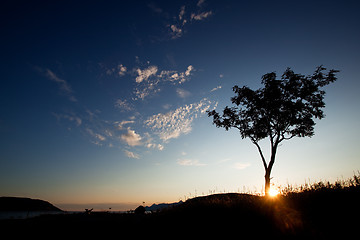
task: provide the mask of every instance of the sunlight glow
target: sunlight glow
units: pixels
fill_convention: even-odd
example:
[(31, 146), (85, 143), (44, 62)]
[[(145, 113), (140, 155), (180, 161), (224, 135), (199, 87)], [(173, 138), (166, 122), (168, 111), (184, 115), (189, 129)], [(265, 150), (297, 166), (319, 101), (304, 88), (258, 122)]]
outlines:
[(278, 189), (272, 188), (270, 188), (269, 196), (270, 195), (272, 197), (276, 197), (279, 193)]

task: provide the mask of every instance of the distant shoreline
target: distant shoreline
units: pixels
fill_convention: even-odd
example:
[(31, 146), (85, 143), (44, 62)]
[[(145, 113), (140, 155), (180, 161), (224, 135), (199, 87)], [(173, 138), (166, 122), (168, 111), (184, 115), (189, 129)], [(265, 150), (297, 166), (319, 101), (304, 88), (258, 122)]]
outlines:
[(133, 203), (86, 203), (82, 204), (62, 203), (55, 204), (54, 205), (65, 211), (70, 212), (81, 212), (86, 210), (84, 209), (89, 209), (93, 208), (93, 211), (101, 211), (120, 212), (125, 212), (135, 208), (140, 205), (139, 204)]

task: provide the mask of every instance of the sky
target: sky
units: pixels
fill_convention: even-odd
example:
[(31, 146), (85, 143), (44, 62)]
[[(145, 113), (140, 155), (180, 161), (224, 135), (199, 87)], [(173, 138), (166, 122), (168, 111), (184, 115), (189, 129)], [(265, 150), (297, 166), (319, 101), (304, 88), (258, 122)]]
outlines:
[[(257, 89), (261, 87), (261, 75), (275, 71), (279, 77), (288, 66), (297, 73), (311, 75), (320, 64), (329, 69), (339, 69), (338, 81), (326, 87), (325, 110), (326, 118), (317, 121), (313, 138), (297, 138), (281, 143), (272, 173), (274, 185), (299, 184), (314, 181), (348, 178), (360, 169), (359, 122), (360, 84), (358, 70), (360, 66), (359, 1), (231, 1), (225, 0), (153, 1), (5, 1), (1, 6), (0, 73), (0, 195), (39, 198), (66, 207), (84, 204), (117, 204), (122, 211), (131, 205), (174, 202), (192, 197), (218, 192), (259, 192), (263, 190), (264, 170), (256, 147), (247, 139), (241, 139), (239, 132), (233, 129), (227, 131), (215, 127), (205, 111), (215, 109), (219, 111), (231, 104), (232, 86), (237, 85)], [(268, 156), (268, 143), (265, 139), (261, 144)]]

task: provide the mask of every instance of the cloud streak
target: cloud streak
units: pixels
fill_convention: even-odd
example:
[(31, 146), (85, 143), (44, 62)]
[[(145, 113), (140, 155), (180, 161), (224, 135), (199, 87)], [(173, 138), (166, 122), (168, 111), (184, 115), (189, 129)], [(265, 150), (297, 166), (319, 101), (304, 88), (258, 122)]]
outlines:
[(184, 89), (178, 88), (176, 90), (177, 95), (181, 98), (186, 98), (192, 94), (188, 91)]
[(170, 83), (174, 84), (174, 85), (178, 84), (182, 84), (187, 81), (189, 81), (190, 77), (192, 73), (195, 69), (192, 65), (189, 65), (185, 71), (181, 72), (174, 70), (162, 70), (158, 74), (159, 70), (157, 66), (153, 65), (143, 69), (137, 68), (134, 71), (136, 75), (135, 82), (137, 85), (134, 90), (134, 94), (135, 96), (134, 100), (139, 100), (139, 99), (143, 100), (147, 97), (157, 93), (161, 91), (161, 84)]
[[(185, 8), (187, 8), (185, 6), (181, 6), (178, 16), (174, 18), (176, 22), (168, 25), (170, 33), (171, 39), (176, 39), (182, 37), (185, 31), (185, 26), (189, 23), (197, 21), (201, 21), (209, 17), (213, 14), (212, 11), (207, 11), (199, 12), (198, 10), (198, 13), (192, 12), (190, 14), (186, 14)], [(197, 9), (201, 9), (204, 2), (204, 0), (200, 0), (197, 4)]]
[(94, 141), (92, 141), (94, 144), (102, 146), (104, 141), (106, 140), (106, 137), (101, 134), (95, 132), (91, 129), (90, 128), (86, 128), (87, 133), (93, 137), (94, 139)]
[(242, 170), (250, 166), (251, 164), (250, 163), (246, 163), (238, 162), (239, 163), (235, 163), (234, 166), (235, 169)]
[(43, 74), (50, 80), (58, 84), (60, 92), (62, 95), (66, 95), (70, 101), (75, 102), (77, 102), (77, 100), (73, 94), (73, 91), (71, 87), (66, 80), (63, 79), (57, 76), (54, 72), (49, 69), (43, 69), (39, 67), (36, 67), (36, 70)]
[(122, 100), (123, 99), (118, 99), (117, 101), (116, 99), (115, 106), (115, 107), (121, 110), (122, 111), (131, 111), (133, 110), (133, 106), (132, 108), (131, 103), (129, 103), (126, 99)]
[(112, 74), (117, 73), (115, 74), (121, 77), (126, 75), (125, 74), (127, 73), (127, 67), (122, 64), (120, 64), (115, 67), (111, 68), (107, 68), (101, 64), (102, 67), (106, 68), (106, 74), (109, 75), (114, 75)]
[(120, 130), (124, 129), (124, 125), (128, 124), (132, 124), (136, 122), (132, 120), (124, 120), (122, 121), (116, 121), (113, 123), (117, 126), (118, 130)]
[(197, 160), (195, 159), (178, 159), (177, 162), (178, 165), (183, 166), (204, 166), (207, 164), (201, 163)]
[(139, 155), (133, 152), (126, 150), (124, 150), (125, 155), (129, 158), (139, 159), (141, 157)]
[(212, 102), (204, 98), (200, 102), (187, 105), (180, 107), (173, 111), (164, 114), (160, 113), (152, 116), (145, 120), (144, 124), (148, 127), (153, 130), (156, 135), (164, 142), (168, 142), (170, 139), (177, 138), (182, 135), (189, 134), (192, 130), (192, 124), (193, 120), (211, 108)]
[(74, 114), (70, 115), (66, 114), (59, 114), (53, 113), (53, 115), (57, 118), (58, 122), (60, 119), (65, 119), (71, 122), (73, 122), (77, 125), (75, 126), (80, 126), (82, 123), (82, 119)]
[(216, 91), (222, 88), (221, 84), (220, 86), (218, 86), (214, 88), (211, 90), (209, 91), (212, 92)]
[(192, 13), (190, 18), (191, 20), (195, 20), (200, 21), (205, 19), (206, 18), (207, 18), (212, 15), (212, 11), (207, 11), (209, 12), (202, 12), (197, 14), (193, 13)]

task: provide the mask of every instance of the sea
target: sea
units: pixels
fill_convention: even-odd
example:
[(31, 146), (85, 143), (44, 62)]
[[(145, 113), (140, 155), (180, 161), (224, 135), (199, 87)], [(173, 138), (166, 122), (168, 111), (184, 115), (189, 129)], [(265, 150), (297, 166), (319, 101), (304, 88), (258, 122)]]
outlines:
[(31, 218), (43, 215), (50, 214), (65, 214), (68, 212), (54, 211), (1, 211), (0, 214), (0, 220), (11, 219), (24, 219)]
[(92, 203), (87, 204), (56, 204), (54, 205), (64, 211), (0, 211), (0, 220), (11, 219), (26, 219), (35, 217), (43, 215), (56, 214), (69, 214), (84, 213), (86, 209), (93, 209), (93, 212), (121, 213), (125, 213), (135, 209), (140, 204), (128, 203)]

